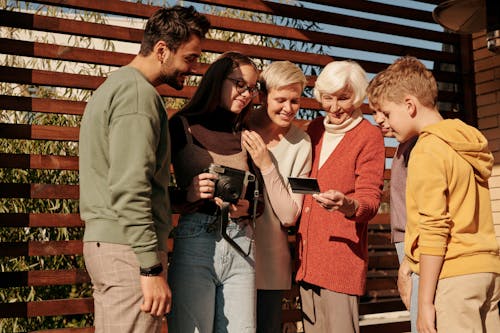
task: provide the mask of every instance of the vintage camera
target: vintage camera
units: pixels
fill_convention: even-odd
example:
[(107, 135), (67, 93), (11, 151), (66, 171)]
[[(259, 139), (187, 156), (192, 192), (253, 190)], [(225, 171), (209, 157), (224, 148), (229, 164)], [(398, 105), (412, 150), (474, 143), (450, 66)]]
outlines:
[(255, 181), (255, 175), (247, 171), (237, 169), (212, 163), (208, 168), (208, 172), (218, 175), (215, 186), (215, 192), (214, 196), (222, 199), (224, 202), (237, 203), (239, 199), (244, 198), (248, 183)]

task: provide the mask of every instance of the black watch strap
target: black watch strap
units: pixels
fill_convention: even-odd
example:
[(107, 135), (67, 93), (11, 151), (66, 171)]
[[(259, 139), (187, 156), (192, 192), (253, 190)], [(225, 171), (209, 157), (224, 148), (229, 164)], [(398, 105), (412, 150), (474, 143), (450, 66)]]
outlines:
[(143, 276), (156, 276), (160, 275), (163, 271), (163, 267), (161, 263), (154, 266), (147, 268), (140, 268), (140, 275)]

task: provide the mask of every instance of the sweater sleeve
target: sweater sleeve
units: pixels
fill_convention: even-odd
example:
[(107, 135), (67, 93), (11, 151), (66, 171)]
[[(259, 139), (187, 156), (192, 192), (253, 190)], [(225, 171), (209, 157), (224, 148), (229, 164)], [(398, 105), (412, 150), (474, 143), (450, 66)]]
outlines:
[(266, 190), (273, 210), (283, 226), (287, 227), (295, 224), (297, 219), (300, 214), (304, 195), (292, 193), (290, 188), (286, 186), (276, 167), (274, 166), (262, 174), (264, 181)]
[(385, 166), (385, 150), (383, 138), (379, 130), (371, 125), (366, 123), (367, 127), (365, 133), (358, 133), (358, 135), (364, 135), (366, 138), (362, 144), (361, 149), (356, 160), (355, 171), (355, 188), (354, 192), (350, 197), (358, 201), (359, 206), (356, 212), (355, 217), (357, 222), (366, 223), (377, 214), (380, 203), (383, 185), (383, 174)]
[(448, 187), (447, 182), (448, 178), (443, 157), (444, 152), (439, 152), (434, 149), (440, 142), (435, 142), (431, 145), (427, 145), (428, 149), (412, 151), (410, 162), (408, 168), (408, 175), (412, 174), (407, 180), (407, 195), (411, 195), (414, 202), (415, 202), (418, 215), (418, 225), (419, 233), (418, 244), (421, 254), (435, 255), (441, 256), (445, 254), (450, 233), (451, 225), (453, 223), (447, 207), (447, 192)]
[(160, 98), (153, 89), (141, 89), (137, 87), (122, 90), (115, 99), (109, 127), (109, 168), (108, 182), (111, 193), (111, 205), (118, 217), (118, 221), (124, 227), (126, 238), (137, 256), (141, 267), (151, 267), (161, 262), (157, 254), (158, 242), (153, 221), (152, 210), (152, 180), (156, 167), (156, 150), (158, 146), (161, 126), (159, 112), (163, 112), (163, 105)]
[(270, 168), (262, 172), (266, 190), (273, 210), (283, 226), (287, 227), (295, 225), (297, 220), (300, 215), (304, 196), (303, 194), (297, 194), (292, 192), (286, 177), (290, 176), (297, 177), (307, 177), (311, 168), (311, 161), (312, 149), (309, 140), (302, 140), (298, 147), (294, 147), (294, 155), (291, 149), (286, 151), (293, 154), (287, 156), (276, 156), (277, 163), (288, 163), (292, 165), (290, 174), (286, 175), (280, 175), (279, 168), (274, 165)]

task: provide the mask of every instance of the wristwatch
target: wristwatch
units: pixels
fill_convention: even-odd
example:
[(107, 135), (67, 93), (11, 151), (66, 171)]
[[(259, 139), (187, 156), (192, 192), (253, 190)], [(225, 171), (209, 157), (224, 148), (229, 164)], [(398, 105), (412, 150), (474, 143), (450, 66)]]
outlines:
[(154, 266), (147, 268), (140, 268), (140, 275), (143, 276), (156, 276), (160, 275), (163, 271), (163, 267), (161, 263)]

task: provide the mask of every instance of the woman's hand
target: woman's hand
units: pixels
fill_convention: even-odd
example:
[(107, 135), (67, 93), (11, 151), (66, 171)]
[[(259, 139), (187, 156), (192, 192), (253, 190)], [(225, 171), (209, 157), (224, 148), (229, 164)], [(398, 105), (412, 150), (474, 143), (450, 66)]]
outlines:
[(358, 207), (358, 203), (356, 200), (349, 198), (339, 191), (333, 190), (329, 190), (318, 194), (313, 194), (313, 198), (324, 208), (330, 211), (335, 211), (337, 210), (343, 213), (346, 217), (350, 217), (355, 215)]
[[(249, 215), (249, 211), (250, 203), (248, 200), (244, 199), (239, 199), (236, 205), (231, 203), (229, 207), (229, 216), (232, 218), (238, 218), (240, 217)], [(222, 207), (223, 201), (221, 198), (215, 197), (217, 198), (214, 198), (215, 203), (220, 207)]]
[(214, 197), (215, 188), (215, 184), (214, 180), (217, 180), (217, 175), (210, 173), (201, 173), (193, 178), (191, 183), (187, 189), (186, 198), (188, 202), (195, 202), (201, 199), (209, 199)]
[(242, 145), (250, 154), (256, 166), (261, 170), (265, 170), (272, 166), (272, 160), (269, 152), (266, 145), (261, 136), (257, 132), (253, 131), (246, 130), (242, 132)]

